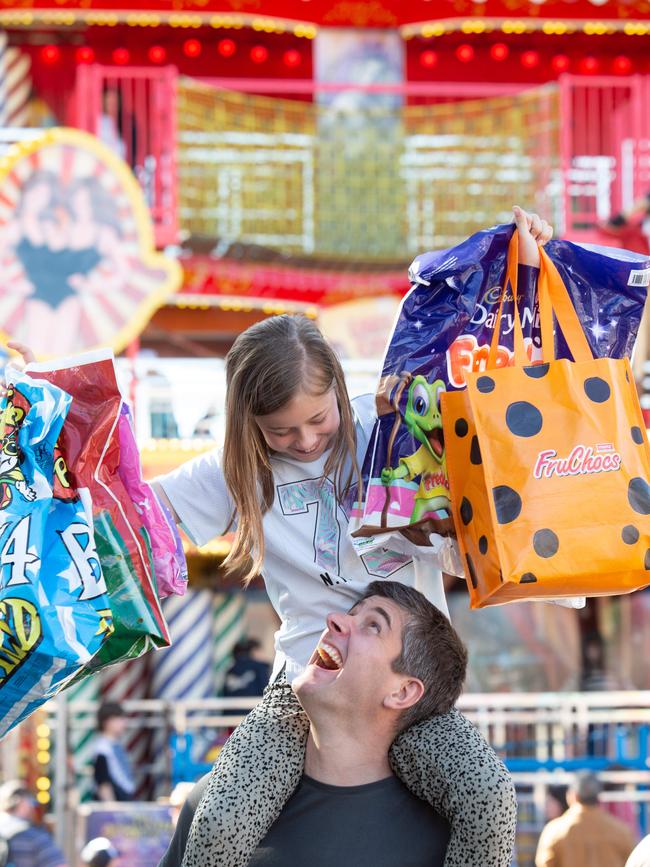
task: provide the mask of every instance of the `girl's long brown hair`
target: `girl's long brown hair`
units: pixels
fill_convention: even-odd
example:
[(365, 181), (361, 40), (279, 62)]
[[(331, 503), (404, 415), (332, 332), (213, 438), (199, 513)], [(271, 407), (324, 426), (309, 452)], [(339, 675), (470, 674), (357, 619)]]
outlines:
[(301, 390), (314, 394), (324, 394), (331, 388), (335, 389), (341, 421), (324, 468), (324, 475), (333, 476), (338, 501), (348, 493), (355, 477), (361, 490), (360, 474), (356, 458), (356, 436), (352, 411), (340, 362), (333, 350), (314, 323), (303, 316), (279, 315), (257, 323), (238, 336), (226, 358), (226, 418), (223, 469), (226, 484), (234, 505), (229, 526), (236, 522), (234, 542), (224, 564), (228, 571), (243, 571), (246, 586), (260, 572), (264, 556), (263, 516), (272, 507), (275, 491), (269, 449), (254, 418), (280, 410)]

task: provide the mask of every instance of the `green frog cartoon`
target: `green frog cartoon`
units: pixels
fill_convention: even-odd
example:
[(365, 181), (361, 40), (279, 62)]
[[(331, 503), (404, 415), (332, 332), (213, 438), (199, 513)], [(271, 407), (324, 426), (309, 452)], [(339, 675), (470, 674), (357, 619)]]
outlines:
[(419, 475), (420, 482), (410, 520), (411, 525), (438, 510), (450, 510), (450, 499), (442, 421), (440, 409), (440, 394), (446, 390), (445, 383), (439, 379), (430, 384), (423, 375), (416, 375), (412, 380), (409, 387), (407, 403), (403, 419), (410, 434), (421, 444), (414, 454), (400, 458), (397, 468), (385, 467), (381, 474), (382, 483), (386, 485), (397, 479), (413, 479)]

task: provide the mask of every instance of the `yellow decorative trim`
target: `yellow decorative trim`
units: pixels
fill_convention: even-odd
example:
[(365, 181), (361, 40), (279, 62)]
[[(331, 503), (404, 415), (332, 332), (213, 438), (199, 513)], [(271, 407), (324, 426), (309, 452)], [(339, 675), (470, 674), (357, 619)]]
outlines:
[[(41, 150), (56, 145), (68, 145), (91, 153), (108, 168), (117, 179), (131, 206), (137, 231), (139, 254), (143, 263), (149, 268), (164, 271), (165, 277), (140, 303), (132, 318), (113, 336), (110, 346), (116, 354), (139, 336), (156, 310), (167, 303), (171, 294), (177, 292), (182, 285), (183, 275), (182, 268), (178, 262), (156, 251), (152, 221), (141, 189), (127, 165), (95, 136), (79, 130), (63, 127), (55, 127), (45, 132), (39, 138), (14, 144), (0, 160), (0, 193), (8, 176), (18, 163)], [(46, 360), (55, 356), (42, 353), (34, 347), (38, 360)], [(0, 329), (0, 341), (5, 342), (13, 338)], [(100, 348), (99, 344), (83, 348), (88, 350)]]
[(541, 33), (545, 35), (570, 35), (577, 32), (583, 32), (588, 35), (604, 36), (619, 33), (638, 36), (650, 34), (650, 22), (641, 20), (626, 20), (608, 19), (594, 20), (572, 19), (554, 20), (535, 18), (502, 18), (480, 17), (433, 19), (405, 25), (399, 28), (400, 34), (406, 39), (421, 36), (427, 38), (433, 38), (455, 33), (480, 34), (500, 31), (507, 34)]
[(217, 29), (241, 29), (247, 26), (259, 32), (280, 34), (289, 32), (300, 38), (314, 39), (319, 27), (307, 21), (265, 17), (249, 14), (215, 13), (203, 11), (187, 13), (141, 10), (94, 10), (77, 8), (68, 12), (49, 9), (18, 10), (14, 8), (0, 11), (0, 25), (4, 27), (30, 27), (35, 24), (57, 24), (65, 28), (80, 23), (95, 26), (104, 26), (113, 27), (122, 22), (134, 27), (149, 27), (170, 26), (176, 28), (196, 28), (207, 26)]
[(311, 318), (317, 318), (319, 310), (318, 306), (305, 302), (280, 301), (267, 298), (247, 298), (243, 300), (241, 296), (211, 295), (207, 294), (177, 293), (167, 299), (167, 306), (174, 306), (180, 309), (196, 309), (205, 310), (216, 308), (230, 312), (250, 312), (254, 310), (260, 310), (269, 315), (274, 315), (280, 313), (300, 313)]

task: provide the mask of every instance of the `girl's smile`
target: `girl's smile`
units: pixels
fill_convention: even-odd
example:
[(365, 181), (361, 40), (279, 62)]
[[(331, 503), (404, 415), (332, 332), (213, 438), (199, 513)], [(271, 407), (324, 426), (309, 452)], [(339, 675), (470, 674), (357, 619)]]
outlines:
[(301, 391), (279, 410), (263, 416), (255, 416), (255, 420), (269, 448), (274, 452), (292, 457), (300, 461), (309, 462), (318, 459), (330, 446), (340, 426), (340, 419), (335, 390), (331, 388), (323, 394), (317, 394)]

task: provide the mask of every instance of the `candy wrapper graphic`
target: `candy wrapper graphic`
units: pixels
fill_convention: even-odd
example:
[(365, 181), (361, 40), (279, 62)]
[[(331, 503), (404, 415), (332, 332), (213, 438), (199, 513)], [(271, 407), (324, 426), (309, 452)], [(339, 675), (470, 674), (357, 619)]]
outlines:
[(89, 489), (92, 501), (96, 547), (100, 558), (112, 609), (114, 630), (100, 650), (85, 666), (82, 674), (88, 674), (112, 663), (138, 657), (150, 649), (168, 645), (170, 640), (156, 591), (149, 535), (121, 478), (119, 425), (122, 403), (115, 375), (112, 353), (95, 352), (50, 364), (31, 364), (28, 369), (33, 377), (43, 378), (65, 390), (73, 398), (70, 410), (61, 434), (61, 446), (73, 482)]
[(161, 599), (173, 594), (183, 595), (187, 588), (187, 565), (179, 533), (172, 519), (168, 517), (168, 511), (163, 508), (151, 487), (142, 479), (140, 459), (132, 425), (131, 415), (128, 405), (122, 404), (119, 426), (120, 460), (118, 471), (121, 480), (138, 513), (139, 517), (151, 543), (151, 552), (158, 595)]
[[(466, 373), (485, 369), (506, 269), (507, 250), (514, 226), (504, 225), (476, 233), (455, 248), (421, 255), (415, 259), (408, 273), (412, 288), (404, 298), (386, 352), (376, 398), (377, 418), (362, 468), (364, 500), (352, 507), (351, 533), (359, 554), (385, 544), (412, 553), (413, 546), (428, 546), (428, 561), (448, 572), (463, 575), (450, 512), (449, 485), (439, 397), (446, 391), (464, 389)], [(546, 247), (568, 290), (595, 356), (620, 358), (631, 354), (643, 309), (650, 271), (650, 257), (622, 250), (552, 241)], [(541, 339), (536, 290), (536, 269), (519, 267), (520, 309), (527, 355), (532, 362), (541, 357)], [(509, 292), (504, 305), (505, 324), (497, 355), (498, 366), (512, 365), (513, 299)], [(557, 358), (571, 357), (561, 335), (557, 336)]]
[(71, 403), (70, 395), (50, 383), (31, 379), (28, 375), (10, 369), (11, 381), (0, 404), (0, 737), (63, 688), (99, 650), (112, 631), (112, 615), (99, 559), (95, 547), (89, 493), (70, 484), (57, 442)]

